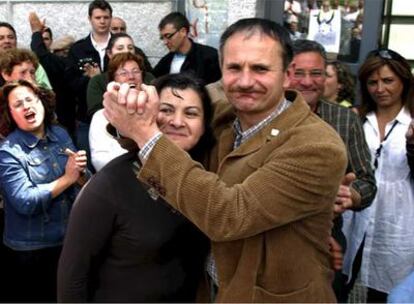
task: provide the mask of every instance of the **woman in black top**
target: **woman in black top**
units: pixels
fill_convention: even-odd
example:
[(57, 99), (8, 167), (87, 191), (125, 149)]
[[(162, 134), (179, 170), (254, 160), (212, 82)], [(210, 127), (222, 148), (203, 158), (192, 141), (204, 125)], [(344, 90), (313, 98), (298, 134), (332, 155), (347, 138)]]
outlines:
[[(140, 167), (140, 161), (136, 149), (113, 160), (91, 179), (78, 198), (72, 210), (58, 272), (58, 301), (66, 302), (195, 302), (197, 288), (204, 272), (204, 263), (209, 244), (208, 239), (191, 223), (179, 213), (167, 205), (159, 195), (163, 190), (155, 184), (150, 188), (140, 183), (136, 177)], [(156, 84), (161, 103), (158, 121), (161, 131), (180, 147), (188, 151), (193, 158), (200, 161), (212, 145), (212, 135), (210, 127), (211, 115), (211, 107), (209, 98), (202, 84), (189, 75), (175, 74), (160, 78)]]

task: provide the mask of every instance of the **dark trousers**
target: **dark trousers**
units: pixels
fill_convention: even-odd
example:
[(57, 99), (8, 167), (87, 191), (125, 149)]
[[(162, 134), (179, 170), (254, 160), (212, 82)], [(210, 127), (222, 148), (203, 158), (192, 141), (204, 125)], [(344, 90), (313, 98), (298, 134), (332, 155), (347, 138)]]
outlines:
[(387, 300), (388, 294), (371, 288), (368, 288), (367, 295), (367, 303), (387, 303)]
[[(361, 267), (363, 250), (364, 244), (365, 239), (358, 250), (358, 251), (354, 260), (352, 271), (352, 276), (350, 281), (347, 285), (347, 276), (343, 275), (336, 274), (336, 281), (340, 286), (338, 290), (337, 299), (339, 303), (347, 303), (349, 295), (351, 291), (354, 286), (355, 282)], [(371, 288), (367, 288), (367, 303), (386, 303), (388, 294), (383, 292), (381, 292)], [(340, 281), (343, 284), (339, 284)]]
[(6, 249), (7, 271), (6, 279), (7, 281), (5, 285), (7, 293), (7, 302), (44, 302), (48, 303), (57, 301), (56, 291), (57, 285), (57, 267), (60, 254), (62, 247), (55, 247), (29, 251), (16, 251), (8, 248)]
[(353, 264), (352, 270), (351, 279), (349, 283), (347, 283), (348, 277), (339, 272), (335, 272), (335, 278), (336, 290), (334, 287), (336, 294), (338, 303), (347, 303), (349, 295), (351, 291), (354, 286), (355, 282), (361, 267), (362, 260), (362, 256), (364, 244), (364, 239), (355, 257)]

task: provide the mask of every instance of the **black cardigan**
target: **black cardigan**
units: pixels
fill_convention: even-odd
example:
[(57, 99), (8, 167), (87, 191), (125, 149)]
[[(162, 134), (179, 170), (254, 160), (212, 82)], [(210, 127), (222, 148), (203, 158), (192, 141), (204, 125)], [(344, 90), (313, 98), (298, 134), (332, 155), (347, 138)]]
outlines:
[(133, 164), (137, 158), (136, 153), (129, 153), (116, 158), (95, 175), (81, 193), (74, 206), (71, 214), (66, 237), (59, 265), (58, 276), (58, 301), (66, 302), (195, 302), (197, 288), (204, 270), (204, 262), (209, 243), (207, 239), (198, 229), (179, 213), (174, 210), (161, 199), (153, 200), (142, 184), (137, 180)]

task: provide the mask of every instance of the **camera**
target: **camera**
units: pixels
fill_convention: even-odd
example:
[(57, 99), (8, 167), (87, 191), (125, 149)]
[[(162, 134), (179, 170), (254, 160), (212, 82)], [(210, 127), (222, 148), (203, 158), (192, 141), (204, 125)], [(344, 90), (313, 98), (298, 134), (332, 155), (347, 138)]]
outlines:
[(89, 64), (93, 66), (98, 64), (94, 61), (94, 59), (90, 57), (86, 57), (88, 58), (83, 58), (79, 59), (78, 63), (77, 63), (79, 70), (83, 70), (84, 69), (84, 65)]

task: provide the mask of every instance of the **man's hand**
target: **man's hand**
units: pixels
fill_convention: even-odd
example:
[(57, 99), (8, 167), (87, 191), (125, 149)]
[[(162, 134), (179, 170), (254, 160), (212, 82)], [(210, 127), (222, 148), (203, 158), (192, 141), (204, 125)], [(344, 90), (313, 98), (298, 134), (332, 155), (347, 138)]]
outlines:
[(328, 241), (330, 249), (331, 256), (331, 260), (332, 268), (336, 271), (338, 271), (342, 269), (343, 265), (343, 257), (342, 248), (340, 244), (332, 237), (329, 237)]
[(406, 136), (407, 143), (412, 144), (414, 144), (414, 119), (413, 119), (410, 124), (407, 131), (405, 136)]
[(96, 64), (91, 65), (91, 64), (88, 63), (83, 66), (84, 76), (91, 78), (101, 73), (99, 66)]
[(108, 120), (123, 136), (131, 138), (137, 143), (140, 148), (159, 131), (156, 120), (159, 110), (159, 99), (155, 87), (142, 84), (140, 92), (134, 88), (130, 88), (127, 83), (121, 84), (112, 82), (107, 86), (107, 91), (104, 95), (104, 99), (103, 103), (105, 108), (104, 115)]
[(341, 214), (346, 210), (353, 207), (352, 195), (350, 187), (351, 183), (356, 179), (356, 177), (354, 173), (350, 172), (350, 173), (346, 174), (343, 179), (338, 191), (335, 202), (334, 207), (334, 212), (335, 216), (337, 216)]
[(29, 22), (31, 27), (32, 33), (38, 32), (42, 32), (46, 28), (45, 21), (44, 19), (42, 22), (35, 12), (31, 12), (29, 15)]

